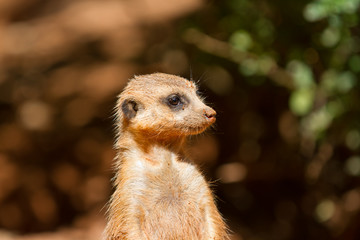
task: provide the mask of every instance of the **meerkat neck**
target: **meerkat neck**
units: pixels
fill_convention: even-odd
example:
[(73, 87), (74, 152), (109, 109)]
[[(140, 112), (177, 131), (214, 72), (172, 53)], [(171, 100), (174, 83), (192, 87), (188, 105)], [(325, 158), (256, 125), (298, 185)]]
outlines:
[(176, 154), (183, 155), (185, 151), (184, 149), (186, 144), (186, 136), (177, 136), (177, 137), (162, 139), (164, 138), (146, 137), (141, 135), (128, 132), (123, 132), (118, 139), (117, 144), (120, 152), (136, 148), (141, 150), (142, 152), (146, 153), (150, 152), (153, 148), (161, 148), (168, 151)]
[(185, 142), (185, 138), (174, 139), (171, 141), (165, 141), (157, 139), (147, 139), (143, 137), (139, 137), (129, 132), (126, 132), (120, 136), (117, 143), (118, 149), (117, 157), (119, 161), (117, 165), (117, 169), (121, 169), (123, 165), (139, 163), (143, 164), (144, 163), (149, 164), (149, 166), (157, 167), (164, 166), (172, 166), (174, 159), (177, 159), (178, 161), (189, 162), (188, 158), (184, 149)]

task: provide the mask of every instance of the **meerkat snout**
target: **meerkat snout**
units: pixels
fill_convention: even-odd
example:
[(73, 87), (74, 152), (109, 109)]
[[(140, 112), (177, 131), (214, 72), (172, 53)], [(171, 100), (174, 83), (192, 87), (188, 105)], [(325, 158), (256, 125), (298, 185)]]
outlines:
[(204, 110), (204, 116), (212, 123), (216, 121), (216, 111), (209, 107), (205, 109)]

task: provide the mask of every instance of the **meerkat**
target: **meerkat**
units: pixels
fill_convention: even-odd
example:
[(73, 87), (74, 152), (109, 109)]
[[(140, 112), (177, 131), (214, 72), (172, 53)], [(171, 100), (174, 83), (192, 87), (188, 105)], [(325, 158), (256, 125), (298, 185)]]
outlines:
[(216, 111), (204, 104), (202, 99), (198, 95), (195, 83), (184, 78), (162, 73), (148, 74), (132, 78), (118, 98), (116, 109), (116, 119), (117, 139), (115, 145), (117, 151), (116, 164), (116, 174), (114, 180), (115, 190), (109, 203), (108, 220), (103, 239), (108, 240), (216, 240), (229, 239), (226, 226), (215, 204), (214, 198), (206, 180), (195, 166), (187, 160), (184, 154), (185, 141), (188, 136), (200, 133), (216, 121)]

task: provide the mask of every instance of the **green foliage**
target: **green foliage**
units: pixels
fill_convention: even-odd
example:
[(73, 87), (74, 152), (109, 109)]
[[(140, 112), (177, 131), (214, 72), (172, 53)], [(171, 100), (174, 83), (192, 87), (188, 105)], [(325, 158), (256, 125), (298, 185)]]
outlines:
[[(222, 36), (227, 36), (227, 40), (231, 54), (215, 54), (226, 58), (236, 64), (239, 74), (245, 77), (249, 83), (257, 83), (264, 84), (258, 78), (264, 76), (287, 89), (289, 94), (288, 106), (290, 111), (301, 118), (303, 131), (315, 139), (319, 139), (331, 127), (334, 120), (339, 118), (352, 108), (341, 100), (345, 94), (350, 98), (355, 97), (356, 93), (352, 90), (358, 87), (357, 75), (360, 71), (360, 55), (358, 55), (360, 42), (360, 36), (354, 29), (359, 23), (358, 13), (360, 0), (315, 0), (303, 5), (298, 2), (291, 2), (291, 8), (289, 2), (281, 1), (281, 9), (269, 2), (242, 0), (229, 0), (219, 5), (220, 22), (218, 28)], [(279, 19), (278, 15), (286, 15), (287, 19)], [(213, 52), (210, 48), (208, 52)]]
[(331, 69), (323, 73), (321, 80), (321, 86), (326, 93), (327, 95), (332, 96), (344, 93), (348, 93), (351, 89), (353, 89), (356, 83), (356, 77), (352, 72), (348, 71), (339, 73), (334, 70)]
[(360, 156), (353, 156), (348, 159), (347, 160), (345, 166), (345, 170), (349, 175), (356, 176), (360, 176)]
[(307, 5), (304, 10), (304, 17), (309, 21), (316, 21), (329, 17), (329, 16), (343, 13), (347, 14), (351, 14), (356, 13), (360, 2), (359, 0), (315, 0)]
[(296, 88), (303, 88), (301, 89), (307, 88), (305, 89), (312, 88), (314, 85), (314, 81), (312, 71), (310, 67), (306, 64), (302, 62), (296, 60), (292, 60), (288, 65), (288, 70), (292, 76), (295, 87)]
[(248, 32), (239, 30), (235, 32), (231, 35), (230, 40), (229, 40), (234, 49), (241, 51), (246, 51), (250, 49), (252, 45), (252, 39), (249, 33)]
[(304, 88), (303, 89), (299, 89), (295, 91), (293, 91), (290, 97), (289, 103), (291, 111), (297, 115), (301, 116), (305, 115), (309, 113), (313, 105), (314, 97), (314, 89)]

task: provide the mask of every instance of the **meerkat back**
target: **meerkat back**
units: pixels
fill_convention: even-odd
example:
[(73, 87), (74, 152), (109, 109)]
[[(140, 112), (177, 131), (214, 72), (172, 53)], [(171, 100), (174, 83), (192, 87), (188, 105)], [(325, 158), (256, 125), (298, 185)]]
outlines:
[(119, 95), (116, 118), (117, 138), (115, 145), (117, 152), (116, 163), (115, 190), (109, 203), (108, 221), (104, 234), (104, 240), (143, 240), (178, 240), (183, 239), (216, 240), (229, 239), (226, 226), (216, 207), (211, 191), (204, 178), (194, 165), (188, 162), (184, 154), (185, 141), (188, 136), (201, 133), (215, 121), (216, 112), (204, 104), (202, 100), (197, 94), (197, 88), (194, 83), (183, 78), (167, 74), (158, 73), (148, 75), (138, 76), (130, 80), (123, 92)]

